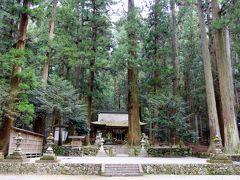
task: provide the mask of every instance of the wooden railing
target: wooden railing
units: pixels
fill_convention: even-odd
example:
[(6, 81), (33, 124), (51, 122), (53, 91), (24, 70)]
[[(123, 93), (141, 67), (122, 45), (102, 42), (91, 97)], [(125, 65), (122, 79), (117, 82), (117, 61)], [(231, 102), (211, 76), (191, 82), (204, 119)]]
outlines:
[(40, 134), (39, 134), (29, 131), (13, 127), (11, 129), (9, 146), (8, 155), (10, 155), (15, 150), (16, 146), (16, 142), (15, 138), (17, 135), (17, 133), (21, 133), (21, 135), (23, 138), (22, 142), (20, 147), (21, 147), (23, 154), (26, 154), (28, 158), (29, 157), (36, 157), (41, 156), (42, 153), (43, 143), (44, 136)]

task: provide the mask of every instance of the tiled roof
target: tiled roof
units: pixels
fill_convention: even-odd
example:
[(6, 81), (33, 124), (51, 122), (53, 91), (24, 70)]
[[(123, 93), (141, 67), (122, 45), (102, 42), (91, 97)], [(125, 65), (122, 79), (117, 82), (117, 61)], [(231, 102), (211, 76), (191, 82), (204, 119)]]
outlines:
[[(98, 121), (94, 122), (91, 123), (95, 125), (100, 125), (114, 127), (128, 127), (128, 114), (126, 113), (120, 113), (118, 114), (114, 112), (115, 113), (106, 113), (102, 112), (104, 113), (99, 113), (98, 116)], [(144, 125), (147, 123), (140, 122), (140, 125)]]

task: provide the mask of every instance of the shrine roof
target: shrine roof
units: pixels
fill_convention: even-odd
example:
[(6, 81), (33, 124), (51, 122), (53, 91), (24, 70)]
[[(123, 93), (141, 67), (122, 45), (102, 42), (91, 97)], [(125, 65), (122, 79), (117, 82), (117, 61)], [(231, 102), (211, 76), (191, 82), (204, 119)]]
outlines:
[[(98, 121), (92, 122), (92, 124), (97, 125), (107, 126), (114, 127), (128, 127), (128, 113), (126, 112), (118, 112), (120, 113), (114, 112), (100, 112), (98, 115)], [(140, 125), (146, 125), (146, 123), (140, 122)]]

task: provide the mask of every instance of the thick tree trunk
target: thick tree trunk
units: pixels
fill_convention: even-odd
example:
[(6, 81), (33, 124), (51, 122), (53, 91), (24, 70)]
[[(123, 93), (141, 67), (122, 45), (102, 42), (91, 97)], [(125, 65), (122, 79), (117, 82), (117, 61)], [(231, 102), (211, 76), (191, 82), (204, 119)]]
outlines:
[(234, 86), (233, 79), (232, 64), (231, 49), (231, 45), (230, 34), (229, 29), (230, 28), (226, 27), (224, 32), (225, 36), (226, 52), (227, 61), (229, 65), (229, 70), (231, 75), (230, 78), (230, 84), (231, 84), (233, 85), (229, 87), (233, 88), (231, 90), (232, 95), (231, 96), (235, 98), (233, 99), (234, 103), (235, 110), (237, 110), (236, 107), (236, 102)]
[[(133, 62), (131, 61), (135, 61), (137, 60), (136, 47), (137, 46), (136, 41), (136, 35), (134, 31), (130, 30), (128, 30), (128, 35), (130, 47), (129, 51), (130, 57), (131, 58), (128, 62), (128, 141), (129, 145), (133, 146), (134, 145), (139, 145), (140, 141), (141, 131), (140, 125), (139, 108), (139, 102), (138, 81), (138, 72), (137, 67), (135, 67)], [(135, 13), (134, 0), (128, 0), (128, 19), (129, 23), (130, 23), (135, 20)]]
[[(220, 91), (223, 115), (224, 127), (224, 144), (225, 152), (228, 153), (234, 153), (237, 149), (239, 145), (239, 139), (237, 126), (234, 105), (234, 99), (233, 95), (235, 94), (231, 91), (233, 91), (232, 77), (231, 70), (230, 72), (231, 65), (227, 58), (226, 47), (224, 36), (224, 29), (223, 28), (214, 30), (214, 38), (216, 55), (217, 59), (217, 63), (219, 79)], [(212, 2), (213, 20), (217, 20), (220, 18), (219, 14), (220, 10), (218, 0), (212, 0)]]
[(204, 67), (205, 83), (207, 99), (208, 113), (209, 122), (210, 138), (210, 143), (209, 150), (210, 152), (214, 152), (214, 144), (213, 139), (217, 136), (221, 139), (220, 131), (219, 126), (217, 113), (215, 97), (214, 91), (214, 87), (212, 74), (210, 58), (210, 53), (208, 47), (208, 42), (205, 24), (204, 20), (204, 16), (202, 6), (202, 0), (198, 0), (198, 10), (200, 26), (201, 41), (203, 58)]
[(172, 20), (172, 39), (173, 57), (173, 65), (174, 71), (173, 88), (173, 95), (177, 97), (180, 95), (180, 91), (179, 76), (179, 60), (178, 45), (177, 28), (176, 15), (175, 4), (175, 0), (171, 0), (170, 3), (171, 12)]
[[(57, 2), (59, 0), (52, 0), (52, 15), (49, 25), (49, 41), (53, 41), (52, 40), (54, 36), (54, 21), (56, 12)], [(47, 82), (49, 74), (50, 58), (51, 54), (50, 56), (50, 47), (47, 54), (47, 59), (45, 63), (44, 64), (42, 72), (42, 80), (44, 84), (47, 84)]]
[[(90, 62), (89, 73), (90, 71), (88, 82), (88, 89), (89, 93), (87, 99), (87, 111), (88, 125), (89, 131), (91, 127), (91, 123), (93, 120), (93, 98), (94, 88), (95, 72), (95, 68), (96, 56), (95, 58), (96, 51), (97, 31), (97, 27), (96, 22), (93, 22), (92, 29), (92, 51), (94, 55), (92, 59), (91, 58)], [(92, 14), (96, 19), (96, 11), (97, 9), (95, 0), (92, 0), (93, 8)], [(89, 143), (90, 137), (88, 135), (87, 140), (88, 145)]]
[[(158, 50), (159, 45), (160, 41), (160, 39), (159, 34), (156, 33), (154, 39), (154, 65), (158, 67), (160, 63), (160, 56)], [(157, 137), (158, 133), (159, 125), (156, 121), (155, 123), (151, 123), (150, 134), (150, 136), (152, 140), (152, 144), (159, 144), (159, 141)], [(155, 96), (159, 95), (159, 84), (160, 72), (157, 70), (156, 69), (153, 73), (153, 95)], [(157, 22), (159, 17), (158, 16), (158, 8), (160, 5), (160, 0), (155, 0), (154, 17), (154, 31), (157, 32), (158, 31)], [(152, 113), (154, 118), (157, 118), (158, 114), (158, 113), (157, 109), (154, 109)]]
[(207, 0), (206, 3), (210, 5), (209, 6), (207, 12), (206, 11), (207, 17), (207, 21), (208, 27), (209, 33), (208, 31), (209, 39), (209, 47), (211, 59), (212, 68), (212, 72), (213, 78), (215, 95), (216, 105), (218, 117), (219, 124), (221, 137), (222, 141), (222, 145), (224, 146), (224, 125), (222, 111), (222, 106), (220, 92), (219, 82), (217, 66), (217, 61), (214, 42), (212, 23), (211, 5), (209, 0)]
[[(172, 22), (172, 51), (173, 49), (172, 56), (172, 60), (174, 72), (173, 85), (173, 94), (175, 101), (180, 95), (180, 87), (179, 78), (180, 80), (179, 71), (179, 59), (178, 46), (177, 27), (176, 11), (175, 7), (176, 3), (176, 0), (170, 0), (171, 18)], [(171, 137), (170, 143), (174, 142), (174, 143), (179, 141), (179, 139), (177, 139), (176, 129), (171, 129), (170, 134), (170, 139)], [(172, 115), (174, 116), (174, 114), (179, 110), (176, 108), (172, 111)]]
[[(16, 119), (15, 110), (15, 104), (18, 96), (18, 92), (21, 79), (18, 77), (18, 73), (22, 71), (21, 67), (14, 64), (12, 68), (12, 72), (10, 86), (9, 99), (5, 107), (4, 118), (4, 120), (1, 133), (1, 144), (3, 144), (2, 148), (1, 146), (1, 151), (5, 152), (6, 154), (9, 142), (10, 133), (10, 129), (15, 123), (15, 117)], [(27, 13), (23, 13), (22, 12), (19, 26), (19, 30), (18, 39), (16, 45), (16, 49), (19, 49), (24, 50), (25, 48), (26, 40), (26, 36), (28, 21), (28, 15)], [(24, 0), (23, 5), (23, 7), (28, 8), (29, 6), (29, 0)]]

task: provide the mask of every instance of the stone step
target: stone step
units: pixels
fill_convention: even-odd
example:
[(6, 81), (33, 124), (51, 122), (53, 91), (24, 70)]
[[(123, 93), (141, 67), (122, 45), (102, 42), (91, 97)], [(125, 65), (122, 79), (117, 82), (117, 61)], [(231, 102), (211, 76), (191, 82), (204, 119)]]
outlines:
[(118, 166), (110, 167), (109, 166), (104, 168), (113, 169), (140, 169), (137, 167), (128, 167), (124, 166), (120, 167), (122, 166)]
[(107, 177), (115, 176), (113, 177), (122, 176), (143, 176), (138, 173), (124, 173), (126, 174), (122, 173), (106, 173), (103, 175), (101, 176), (109, 176)]
[(143, 171), (141, 165), (135, 164), (102, 164), (101, 171), (101, 175), (104, 176), (141, 176), (143, 175)]
[(118, 168), (114, 168), (108, 169), (110, 168), (105, 168), (105, 172), (139, 172), (139, 169), (124, 169)]
[(115, 164), (111, 165), (105, 165), (105, 167), (116, 167), (125, 168), (123, 167), (130, 168), (138, 168), (138, 165), (120, 165)]
[(139, 170), (139, 168), (131, 167), (127, 168), (129, 167), (105, 167), (105, 171), (106, 169), (109, 170), (120, 170), (118, 169), (123, 170)]
[(129, 155), (127, 154), (116, 154), (116, 157), (129, 157)]

